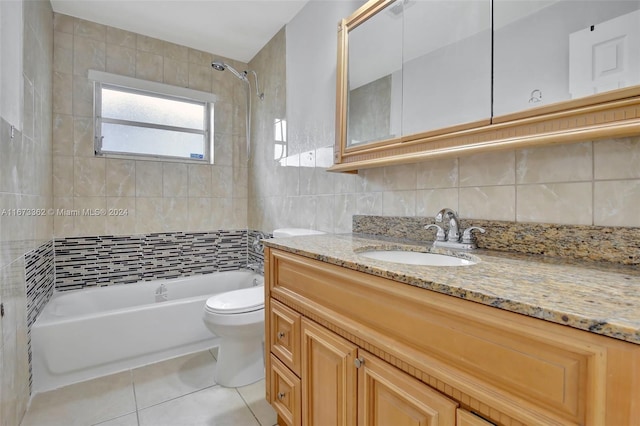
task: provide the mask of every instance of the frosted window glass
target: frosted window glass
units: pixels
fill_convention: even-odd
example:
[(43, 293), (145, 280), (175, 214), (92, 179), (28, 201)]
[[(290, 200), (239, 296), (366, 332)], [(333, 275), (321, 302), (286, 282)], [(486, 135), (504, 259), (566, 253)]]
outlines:
[(205, 143), (202, 135), (161, 129), (139, 127), (109, 123), (102, 123), (102, 150), (110, 152), (155, 155), (184, 158), (202, 159), (205, 155)]
[(127, 92), (103, 87), (102, 92), (102, 117), (106, 118), (142, 122), (170, 126), (197, 129), (204, 130), (204, 105), (200, 103), (192, 103), (187, 101), (170, 99), (143, 94)]

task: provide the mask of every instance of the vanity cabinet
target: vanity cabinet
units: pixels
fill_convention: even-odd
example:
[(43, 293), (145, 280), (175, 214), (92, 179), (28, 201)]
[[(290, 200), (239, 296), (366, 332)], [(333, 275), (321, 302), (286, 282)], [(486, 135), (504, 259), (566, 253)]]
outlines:
[(281, 425), (369, 425), (412, 424), (474, 426), (493, 424), (509, 425), (640, 425), (640, 346), (610, 338), (509, 312), (268, 247), (265, 251), (266, 332), (267, 352), (267, 399), (277, 411)]

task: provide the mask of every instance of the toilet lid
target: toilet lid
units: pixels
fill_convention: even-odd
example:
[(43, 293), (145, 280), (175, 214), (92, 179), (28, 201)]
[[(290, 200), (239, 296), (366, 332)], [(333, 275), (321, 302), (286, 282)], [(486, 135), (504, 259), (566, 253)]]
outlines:
[(216, 313), (229, 314), (249, 312), (264, 308), (264, 286), (255, 286), (246, 288), (217, 294), (206, 300), (206, 310)]

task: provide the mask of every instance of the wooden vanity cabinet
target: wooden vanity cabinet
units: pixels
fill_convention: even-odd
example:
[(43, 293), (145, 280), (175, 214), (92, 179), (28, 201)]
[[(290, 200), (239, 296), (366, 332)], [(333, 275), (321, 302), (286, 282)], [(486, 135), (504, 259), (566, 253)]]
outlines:
[(265, 251), (265, 267), (267, 367), (267, 399), (277, 411), (279, 424), (316, 426), (335, 425), (429, 425), (486, 426), (492, 424), (515, 426), (524, 425), (548, 425), (623, 426), (640, 425), (640, 346), (512, 313), (322, 262), (268, 247)]

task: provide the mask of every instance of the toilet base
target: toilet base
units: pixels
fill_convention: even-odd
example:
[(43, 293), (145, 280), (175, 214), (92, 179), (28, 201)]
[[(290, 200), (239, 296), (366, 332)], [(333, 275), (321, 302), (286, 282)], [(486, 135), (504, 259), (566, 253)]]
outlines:
[(215, 379), (216, 383), (224, 387), (241, 387), (259, 381), (265, 377), (264, 351), (264, 345), (262, 340), (258, 338), (246, 339), (231, 339), (222, 337), (218, 351)]

